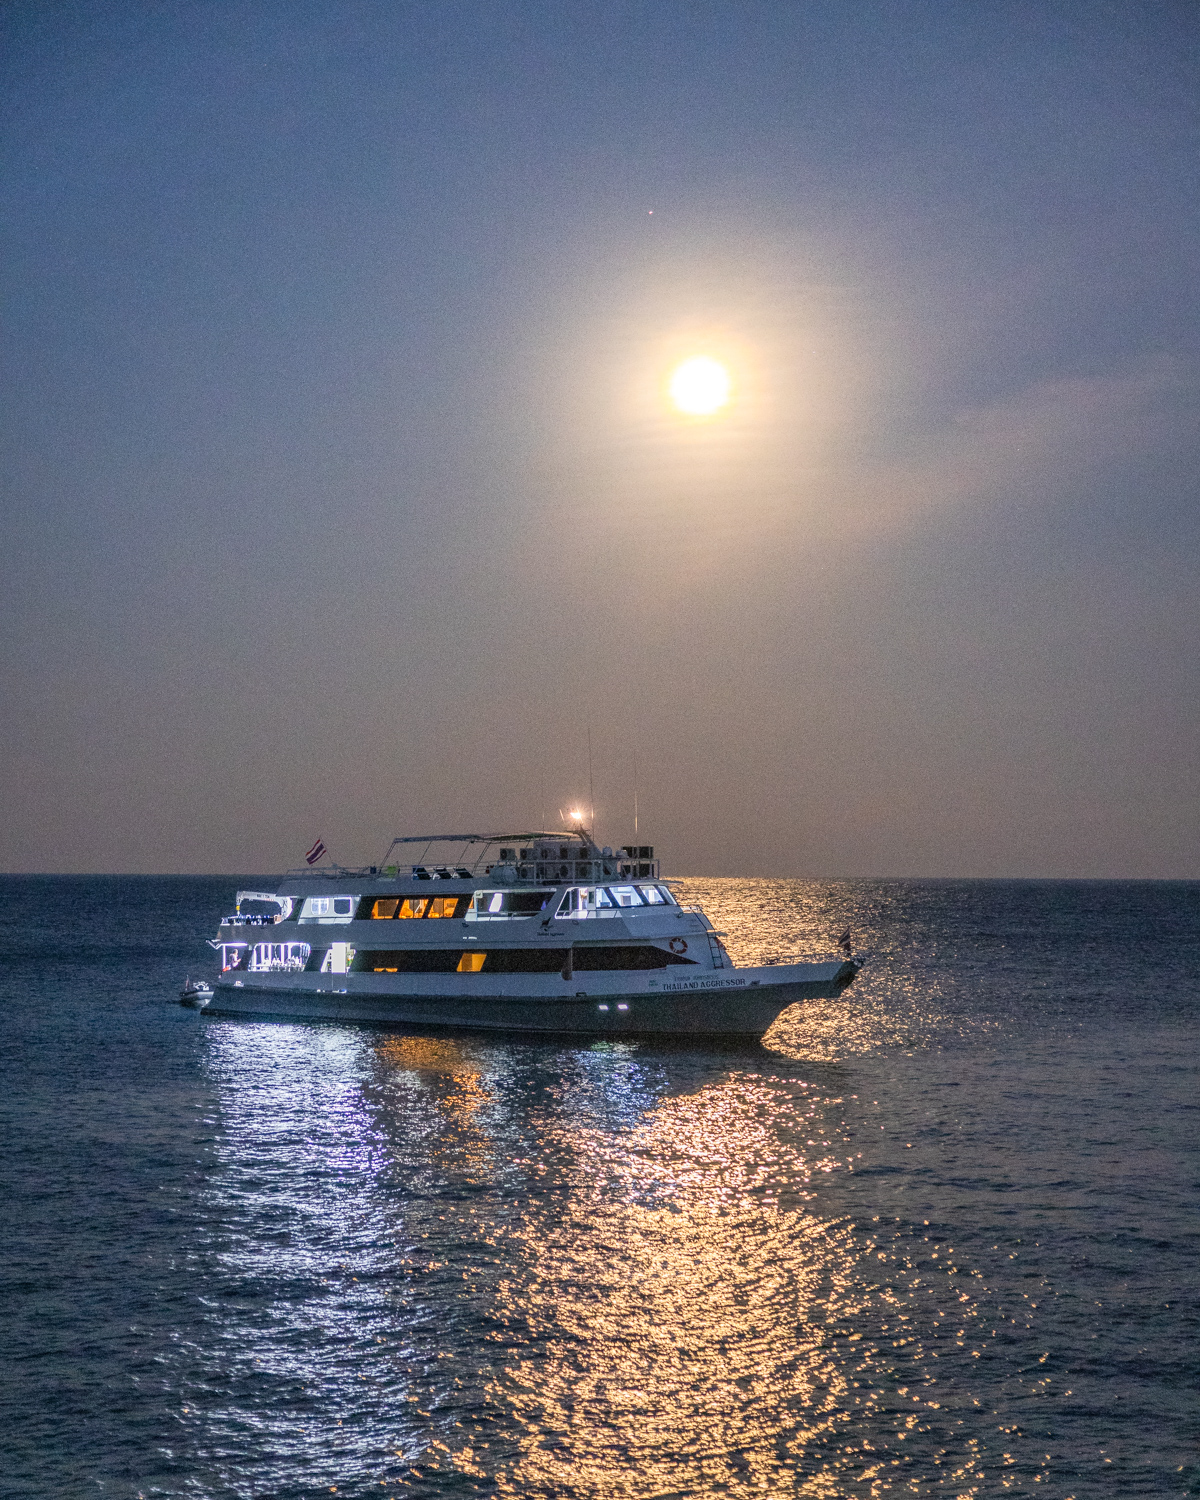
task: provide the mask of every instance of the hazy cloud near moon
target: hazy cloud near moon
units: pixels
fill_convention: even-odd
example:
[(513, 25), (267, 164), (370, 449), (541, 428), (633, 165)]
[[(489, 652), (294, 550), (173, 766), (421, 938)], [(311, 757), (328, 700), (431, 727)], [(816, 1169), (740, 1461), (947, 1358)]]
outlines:
[(1114, 465), (1179, 447), (1188, 410), (1194, 409), (1200, 389), (1195, 370), (1172, 357), (1135, 360), (1133, 368), (1117, 375), (1042, 380), (989, 406), (959, 410), (941, 430), (928, 434), (919, 457), (865, 474), (843, 494), (843, 503), (825, 510), (825, 517), (864, 531), (931, 523), (939, 512), (991, 504), (1036, 504), (1050, 492), (1058, 493), (1094, 480)]

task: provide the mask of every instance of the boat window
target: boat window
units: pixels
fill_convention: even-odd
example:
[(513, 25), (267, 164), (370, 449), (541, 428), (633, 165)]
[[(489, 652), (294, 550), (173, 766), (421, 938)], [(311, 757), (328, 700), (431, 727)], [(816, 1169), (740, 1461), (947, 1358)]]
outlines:
[(530, 916), (542, 911), (554, 893), (546, 890), (529, 891), (525, 890), (509, 891), (483, 891), (475, 893), (474, 908), (477, 915), (490, 916)]
[(373, 919), (395, 918), (399, 903), (399, 898), (387, 898), (374, 901), (370, 914)]
[(476, 973), (482, 971), (488, 954), (482, 952), (473, 951), (463, 952), (457, 967), (457, 972), (464, 973)]
[(221, 949), (222, 972), (245, 967), (249, 949), (246, 945), (224, 944)]
[(639, 885), (638, 889), (645, 904), (651, 905), (666, 904), (666, 896), (662, 889), (656, 886)]
[(448, 896), (439, 898), (435, 897), (429, 901), (426, 916), (430, 918), (451, 918), (464, 915), (470, 904), (471, 896)]
[[(339, 921), (348, 921), (353, 919), (356, 907), (359, 903), (359, 897), (347, 895), (345, 896), (314, 896), (306, 898), (299, 911), (300, 920)], [(367, 903), (363, 902), (363, 913), (365, 917)]]
[(636, 888), (632, 886), (613, 886), (611, 890), (611, 894), (616, 904), (621, 907), (630, 907), (639, 906), (643, 904)]
[(354, 972), (401, 973), (453, 973), (458, 963), (461, 949), (440, 947), (416, 949), (347, 950), (352, 956), (348, 971)]
[(429, 898), (407, 898), (402, 901), (398, 914), (399, 919), (419, 918), (423, 917), (429, 904)]
[(694, 960), (671, 953), (668, 948), (649, 944), (638, 945), (632, 944), (619, 945), (580, 943), (570, 948), (502, 948), (492, 950), (487, 958), (486, 971), (490, 973), (550, 973), (562, 970), (570, 953), (572, 967), (575, 972), (655, 970), (683, 966), (696, 966)]
[(570, 916), (587, 916), (589, 890), (585, 888), (570, 888), (564, 895), (557, 909), (557, 915), (561, 917)]

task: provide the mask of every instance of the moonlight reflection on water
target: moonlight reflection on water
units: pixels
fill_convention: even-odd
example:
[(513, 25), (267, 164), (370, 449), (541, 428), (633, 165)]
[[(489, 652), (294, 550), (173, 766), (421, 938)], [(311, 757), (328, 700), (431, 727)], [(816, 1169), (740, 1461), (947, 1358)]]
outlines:
[[(315, 1493), (620, 1497), (736, 1495), (1162, 1495), (1187, 1485), (1196, 1367), (1194, 1274), (1196, 887), (967, 882), (691, 882), (681, 894), (702, 900), (743, 962), (828, 952), (829, 938), (851, 926), (867, 967), (847, 994), (787, 1011), (760, 1046), (710, 1047), (446, 1035), (207, 1018), (178, 1007), (176, 963), (138, 991), (125, 948), (106, 970), (96, 956), (117, 904), (123, 927), (157, 956), (167, 932), (185, 955), (201, 899), (220, 910), (228, 882), (153, 882), (114, 892), (28, 880), (16, 896), (51, 930), (30, 960), (30, 1006), (10, 1012), (10, 1044), (22, 1056), (9, 1197), (19, 1208), (6, 1298), (15, 1363), (40, 1374), (12, 1391), (12, 1489), (40, 1500), (79, 1492), (100, 1479), (116, 1493), (299, 1500)], [(73, 943), (91, 982), (77, 983)]]

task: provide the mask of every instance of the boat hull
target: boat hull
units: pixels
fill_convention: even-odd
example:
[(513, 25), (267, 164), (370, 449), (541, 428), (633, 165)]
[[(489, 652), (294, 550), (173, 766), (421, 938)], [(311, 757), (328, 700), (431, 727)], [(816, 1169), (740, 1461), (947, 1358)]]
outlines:
[(557, 975), (497, 975), (482, 984), (473, 975), (469, 990), (460, 975), (268, 973), (218, 979), (206, 1012), (264, 1018), (311, 1019), (514, 1033), (569, 1033), (591, 1037), (622, 1035), (761, 1037), (785, 1008), (798, 1001), (839, 995), (858, 971), (850, 961), (707, 971), (684, 978), (675, 970), (640, 973), (587, 973), (566, 980)]

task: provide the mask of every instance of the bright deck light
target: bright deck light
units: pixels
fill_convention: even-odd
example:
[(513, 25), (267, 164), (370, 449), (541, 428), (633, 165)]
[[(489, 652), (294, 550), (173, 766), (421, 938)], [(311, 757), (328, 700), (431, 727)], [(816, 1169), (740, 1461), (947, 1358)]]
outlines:
[(677, 409), (684, 414), (694, 416), (712, 416), (728, 403), (731, 391), (731, 379), (725, 367), (715, 360), (706, 356), (698, 356), (685, 361), (674, 370), (669, 383), (669, 394)]

